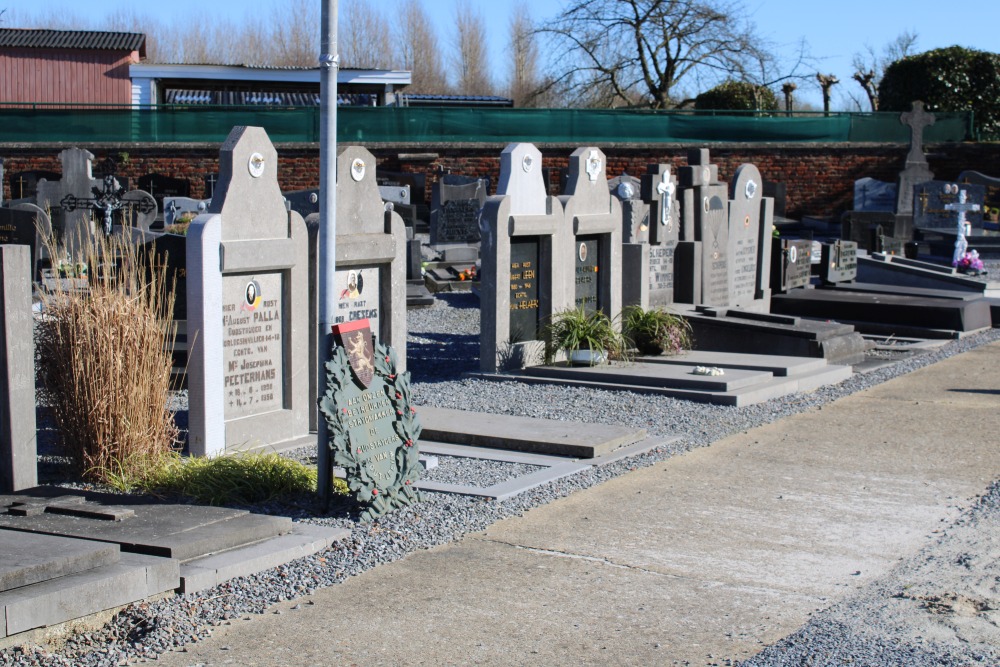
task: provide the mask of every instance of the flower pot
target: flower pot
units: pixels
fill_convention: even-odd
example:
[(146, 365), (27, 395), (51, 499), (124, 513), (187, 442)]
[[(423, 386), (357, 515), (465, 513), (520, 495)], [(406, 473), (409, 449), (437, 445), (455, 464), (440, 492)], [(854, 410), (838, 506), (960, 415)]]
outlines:
[(607, 353), (603, 350), (580, 349), (571, 351), (568, 356), (569, 360), (572, 365), (589, 366), (594, 366), (607, 362)]

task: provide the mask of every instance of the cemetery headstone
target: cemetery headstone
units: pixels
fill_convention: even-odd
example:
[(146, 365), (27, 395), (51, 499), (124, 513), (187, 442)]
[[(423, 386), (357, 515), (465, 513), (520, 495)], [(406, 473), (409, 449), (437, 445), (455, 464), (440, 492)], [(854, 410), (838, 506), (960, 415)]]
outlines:
[(318, 214), (320, 209), (319, 196), (319, 188), (288, 192), (282, 192), (291, 209), (299, 213), (304, 219), (313, 214)]
[(484, 373), (540, 363), (543, 355), (543, 346), (539, 336), (540, 327), (553, 313), (571, 309), (574, 297), (572, 265), (569, 260), (573, 251), (573, 232), (564, 222), (563, 204), (559, 198), (550, 196), (542, 175), (542, 155), (532, 143), (509, 144), (501, 154), (497, 194), (488, 198), (481, 215), (480, 366)]
[(880, 236), (892, 234), (896, 224), (896, 214), (886, 211), (866, 211), (854, 210), (843, 212), (841, 219), (842, 230), (841, 238), (856, 242), (859, 247), (871, 251), (877, 251), (875, 240)]
[(984, 205), (984, 213), (983, 217), (984, 223), (988, 222), (995, 223), (1000, 222), (1000, 178), (994, 178), (978, 172), (969, 170), (959, 174), (957, 182), (969, 190), (969, 185), (977, 185), (985, 188)]
[(189, 179), (172, 177), (159, 173), (151, 173), (138, 177), (137, 182), (137, 189), (150, 194), (154, 199), (160, 212), (164, 211), (164, 198), (169, 197), (190, 197), (191, 191), (191, 185)]
[(430, 213), (426, 198), (426, 175), (421, 173), (383, 171), (378, 171), (378, 185), (397, 188), (406, 187), (409, 191), (410, 201), (404, 204), (394, 202), (396, 211), (402, 218), (407, 226), (415, 227), (418, 220), (425, 222), (429, 221)]
[[(711, 164), (708, 149), (691, 149), (688, 155), (688, 165), (679, 169), (679, 179), (682, 192), (682, 239), (692, 239), (697, 246), (684, 248), (677, 258), (675, 273), (675, 296), (680, 292), (690, 303), (715, 306), (728, 306), (730, 302), (729, 291), (729, 234), (728, 189), (725, 184), (718, 181), (718, 170), (716, 165)], [(698, 267), (691, 263), (697, 255)]]
[(808, 240), (772, 238), (772, 269), (771, 286), (777, 292), (784, 293), (792, 289), (805, 287), (809, 285), (811, 280), (811, 248), (812, 242)]
[(728, 290), (730, 307), (758, 312), (768, 312), (770, 303), (770, 260), (773, 219), (773, 199), (763, 196), (762, 178), (758, 169), (753, 164), (744, 164), (737, 169), (730, 187), (728, 207), (729, 247), (729, 283)]
[(371, 520), (395, 509), (414, 504), (423, 498), (414, 487), (420, 472), (418, 445), (421, 427), (410, 399), (409, 374), (398, 367), (393, 349), (373, 338), (368, 321), (363, 319), (332, 326), (336, 343), (327, 364), (326, 387), (319, 405), (328, 429), (333, 464), (344, 467), (348, 485), (363, 508), (362, 520)]
[(668, 164), (650, 164), (642, 178), (642, 197), (649, 205), (650, 212), (649, 245), (649, 265), (648, 269), (649, 283), (649, 306), (667, 306), (674, 302), (674, 257), (680, 236), (681, 227), (677, 180)]
[(164, 197), (164, 203), (163, 216), (165, 229), (169, 228), (174, 225), (187, 223), (191, 222), (194, 218), (208, 210), (208, 205), (211, 200), (198, 200), (186, 197)]
[(31, 269), (29, 249), (22, 245), (0, 245), (0, 386), (0, 485), (0, 493), (9, 493), (37, 486), (37, 455), (36, 440), (33, 326), (30, 273)]
[(309, 398), (307, 235), (300, 215), (287, 210), (277, 182), (277, 152), (261, 127), (235, 127), (220, 150), (220, 177), (209, 211), (192, 221), (187, 240), (189, 367), (189, 448), (193, 455), (217, 455), (230, 450), (257, 445), (292, 445), (309, 443), (309, 414), (316, 404)]
[(446, 174), (432, 186), (432, 199), (430, 229), (430, 244), (433, 246), (445, 244), (474, 244), (480, 241), (479, 224), (479, 215), (487, 196), (487, 185), (485, 180), (453, 174)]
[[(966, 236), (971, 233), (967, 215), (971, 213), (980, 212), (981, 204), (968, 201), (966, 189), (959, 189), (957, 201), (945, 205), (945, 209), (956, 215), (956, 240), (952, 263), (957, 266), (968, 247)], [(958, 184), (952, 184), (951, 191), (958, 189)]]
[[(934, 229), (951, 230), (955, 229), (955, 213), (947, 206), (958, 203), (960, 186), (956, 183), (943, 181), (930, 181), (915, 185), (913, 206), (914, 218), (914, 226), (918, 229)], [(967, 203), (979, 205), (979, 209), (968, 209), (966, 221), (975, 229), (983, 229), (982, 207), (985, 199), (985, 185), (970, 184), (960, 187), (966, 193)]]
[(853, 210), (871, 212), (895, 212), (898, 186), (897, 184), (877, 180), (868, 176), (854, 181)]
[(24, 245), (28, 247), (30, 256), (28, 276), (30, 281), (38, 280), (41, 260), (47, 258), (48, 254), (46, 242), (51, 233), (50, 223), (47, 215), (35, 205), (29, 204), (18, 204), (10, 208), (0, 208), (0, 244)]
[(640, 179), (633, 178), (628, 173), (624, 173), (608, 181), (608, 184), (611, 194), (617, 198), (621, 204), (623, 216), (623, 243), (629, 244), (640, 243), (647, 243), (649, 239), (649, 206), (642, 198), (642, 185)]
[(10, 197), (12, 201), (25, 200), (35, 201), (37, 196), (37, 186), (40, 181), (44, 180), (50, 182), (60, 181), (62, 175), (56, 172), (41, 170), (30, 170), (12, 173), (9, 175), (8, 180), (10, 191)]
[(621, 295), (622, 211), (619, 199), (611, 195), (606, 176), (606, 156), (597, 147), (584, 147), (572, 152), (569, 161), (566, 193), (560, 197), (564, 207), (565, 223), (572, 231), (574, 239), (573, 254), (575, 265), (575, 306), (587, 312), (602, 311), (610, 317), (616, 316), (621, 310)]
[(210, 200), (213, 198), (216, 187), (220, 179), (220, 174), (216, 173), (210, 173), (203, 176), (204, 195), (205, 199)]
[(912, 105), (911, 111), (902, 113), (900, 117), (900, 123), (909, 126), (911, 132), (910, 145), (904, 168), (900, 173), (897, 180), (897, 195), (895, 211), (898, 215), (908, 216), (913, 215), (913, 200), (914, 188), (917, 184), (932, 180), (934, 178), (923, 152), (923, 132), (926, 127), (935, 124), (935, 115), (925, 112), (923, 102), (915, 101)]
[(820, 278), (822, 282), (829, 284), (852, 281), (856, 279), (857, 273), (857, 244), (850, 241), (839, 240), (829, 244), (822, 244), (820, 268)]

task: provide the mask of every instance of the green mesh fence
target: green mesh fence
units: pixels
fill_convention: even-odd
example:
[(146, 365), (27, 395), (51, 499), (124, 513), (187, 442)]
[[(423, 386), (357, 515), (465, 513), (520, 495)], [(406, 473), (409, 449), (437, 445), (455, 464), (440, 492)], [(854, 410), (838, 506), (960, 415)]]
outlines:
[[(338, 142), (441, 143), (506, 143), (515, 141), (580, 144), (700, 142), (909, 142), (909, 129), (899, 122), (899, 113), (773, 114), (616, 110), (347, 107), (338, 109)], [(319, 140), (319, 109), (315, 107), (280, 108), (188, 106), (130, 107), (0, 104), (0, 142), (33, 143), (70, 142), (222, 142), (234, 125), (264, 126), (273, 142), (315, 142)], [(951, 142), (974, 139), (971, 112), (937, 113), (936, 123), (925, 130), (924, 142)]]

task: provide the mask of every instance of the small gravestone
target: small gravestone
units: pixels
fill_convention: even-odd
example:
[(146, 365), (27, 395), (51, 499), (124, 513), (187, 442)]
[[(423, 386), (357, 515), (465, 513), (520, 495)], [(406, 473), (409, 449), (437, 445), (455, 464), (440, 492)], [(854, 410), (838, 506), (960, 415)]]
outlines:
[(187, 197), (165, 197), (164, 202), (163, 217), (164, 229), (169, 229), (171, 226), (189, 223), (200, 214), (208, 210), (209, 200), (198, 200)]
[(981, 208), (975, 210), (969, 209), (966, 220), (972, 228), (981, 230), (983, 226), (982, 208), (985, 198), (985, 186), (974, 184), (960, 186), (956, 183), (945, 181), (928, 181), (914, 186), (914, 198), (913, 205), (914, 227), (918, 229), (932, 229), (953, 230), (955, 226), (955, 214), (947, 206), (958, 202), (960, 189), (966, 193), (967, 203), (977, 205)]
[(487, 196), (487, 184), (485, 180), (447, 173), (433, 186), (430, 227), (430, 242), (432, 246), (447, 244), (474, 244), (480, 241), (479, 222), (479, 215)]
[(572, 260), (575, 266), (574, 293), (575, 308), (590, 312), (599, 310), (612, 317), (621, 310), (622, 209), (619, 199), (611, 195), (606, 175), (606, 156), (597, 147), (583, 147), (573, 152), (569, 160), (566, 193), (560, 197), (564, 207), (565, 223), (574, 237)]
[(853, 211), (894, 213), (896, 208), (897, 192), (898, 187), (896, 183), (891, 183), (878, 180), (868, 177), (854, 181)]
[(540, 327), (552, 314), (572, 308), (573, 297), (571, 254), (574, 250), (572, 230), (567, 227), (560, 198), (548, 196), (541, 169), (542, 155), (533, 144), (509, 144), (501, 154), (497, 194), (488, 198), (481, 217), (480, 367), (485, 373), (540, 363), (542, 359), (542, 343), (539, 336)]
[(728, 206), (729, 218), (729, 288), (729, 305), (734, 308), (763, 312), (769, 312), (770, 294), (770, 273), (771, 229), (773, 225), (773, 199), (763, 196), (762, 178), (758, 169), (753, 164), (743, 164), (736, 170), (730, 189)]
[(811, 280), (811, 241), (807, 240), (772, 238), (772, 267), (771, 286), (777, 292), (784, 293), (792, 289), (805, 287), (809, 285)]
[(191, 191), (190, 181), (185, 178), (172, 177), (159, 173), (151, 173), (138, 177), (137, 182), (137, 189), (151, 195), (156, 202), (158, 210), (164, 211), (164, 198), (169, 197), (190, 197)]
[(12, 173), (7, 177), (11, 195), (11, 200), (26, 200), (35, 201), (37, 194), (37, 189), (38, 183), (44, 180), (48, 182), (54, 182), (59, 181), (62, 177), (60, 173), (56, 172), (41, 170), (29, 170)]
[(363, 507), (362, 520), (375, 519), (395, 509), (414, 504), (423, 498), (413, 486), (419, 478), (418, 442), (421, 427), (411, 403), (409, 374), (398, 367), (393, 349), (374, 340), (367, 319), (332, 326), (335, 341), (330, 360), (326, 362), (326, 387), (319, 403), (328, 431), (333, 464), (343, 467), (349, 487)]
[(31, 269), (29, 249), (22, 245), (1, 245), (0, 250), (0, 348), (0, 442), (0, 493), (8, 493), (37, 486), (37, 475), (33, 326), (30, 273)]
[(983, 223), (990, 222), (994, 224), (1000, 222), (1000, 178), (991, 177), (976, 171), (962, 171), (956, 181), (963, 187), (967, 188), (971, 185), (978, 185), (985, 188)]
[(935, 115), (925, 112), (923, 102), (915, 101), (912, 105), (911, 111), (902, 113), (900, 117), (900, 123), (908, 126), (911, 132), (910, 145), (904, 168), (900, 173), (897, 180), (897, 195), (895, 212), (900, 215), (908, 216), (914, 214), (914, 187), (918, 184), (933, 180), (933, 176), (923, 152), (923, 132), (925, 128), (935, 123)]
[(47, 214), (34, 204), (22, 203), (9, 208), (0, 208), (0, 244), (24, 245), (29, 247), (30, 256), (29, 263), (29, 280), (34, 281), (38, 280), (42, 260), (48, 257), (47, 241), (51, 233), (51, 227)]
[(850, 241), (839, 240), (829, 244), (822, 244), (820, 266), (820, 278), (822, 282), (829, 284), (853, 281), (857, 276), (857, 244)]
[(221, 175), (208, 212), (192, 221), (186, 244), (189, 359), (189, 448), (194, 455), (215, 455), (250, 446), (294, 446), (312, 441), (309, 435), (309, 415), (316, 404), (309, 398), (308, 293), (308, 253), (306, 228), (300, 215), (287, 210), (277, 182), (277, 152), (262, 128), (235, 127), (220, 150)]
[(841, 239), (855, 241), (859, 247), (872, 251), (876, 251), (873, 241), (877, 236), (888, 235), (892, 234), (896, 224), (896, 216), (893, 212), (879, 211), (864, 211), (855, 210), (843, 212), (841, 219)]

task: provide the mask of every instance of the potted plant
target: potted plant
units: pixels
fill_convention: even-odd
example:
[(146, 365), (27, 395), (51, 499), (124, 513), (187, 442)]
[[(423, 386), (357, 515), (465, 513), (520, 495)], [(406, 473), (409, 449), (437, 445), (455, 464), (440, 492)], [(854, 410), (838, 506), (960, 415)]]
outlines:
[(638, 306), (630, 306), (623, 311), (622, 325), (624, 337), (643, 355), (676, 354), (692, 346), (690, 325), (685, 319), (663, 308), (657, 308), (646, 310)]
[(582, 307), (553, 314), (543, 333), (545, 344), (545, 361), (550, 364), (554, 362), (556, 355), (560, 350), (564, 352), (569, 363), (588, 365), (595, 365), (614, 360), (625, 360), (628, 355), (628, 346), (614, 321), (601, 311), (586, 312)]

